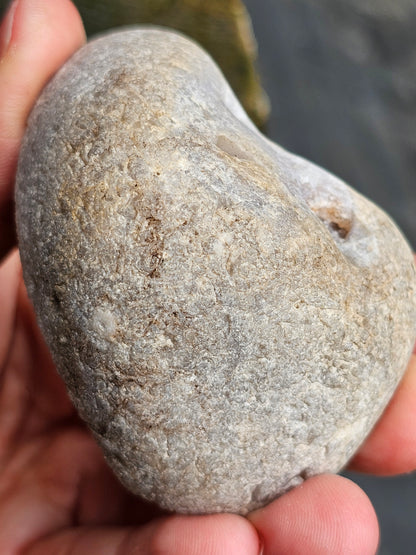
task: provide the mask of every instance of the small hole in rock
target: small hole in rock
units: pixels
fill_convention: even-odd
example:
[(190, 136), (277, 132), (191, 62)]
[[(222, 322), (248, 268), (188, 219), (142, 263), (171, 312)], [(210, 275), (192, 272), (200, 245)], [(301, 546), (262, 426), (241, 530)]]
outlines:
[(299, 477), (304, 481), (306, 481), (311, 475), (311, 473), (309, 469), (304, 469), (299, 473)]
[(256, 485), (252, 491), (251, 498), (251, 500), (252, 502), (257, 503), (262, 501), (262, 489), (261, 485)]
[(346, 228), (339, 225), (338, 223), (334, 222), (330, 222), (329, 225), (330, 230), (335, 231), (333, 232), (337, 233), (340, 238), (345, 239), (349, 233), (349, 229), (346, 229)]

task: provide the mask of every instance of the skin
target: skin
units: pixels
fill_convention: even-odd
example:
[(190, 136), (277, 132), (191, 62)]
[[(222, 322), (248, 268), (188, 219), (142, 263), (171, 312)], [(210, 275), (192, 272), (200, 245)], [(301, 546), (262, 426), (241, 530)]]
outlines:
[[(202, 516), (166, 515), (131, 495), (116, 481), (83, 423), (78, 418), (57, 373), (36, 324), (23, 282), (19, 256), (15, 244), (12, 203), (14, 177), (19, 147), (28, 113), (45, 83), (62, 64), (86, 39), (79, 15), (69, 0), (20, 0), (9, 9), (0, 29), (0, 258), (0, 423), (0, 550), (3, 555), (79, 555), (95, 553), (102, 555), (191, 555), (318, 554), (373, 555), (377, 549), (379, 533), (377, 519), (369, 500), (356, 484), (340, 476), (324, 475), (309, 479), (301, 486), (245, 518), (229, 514)], [(413, 471), (416, 467), (416, 428), (408, 425), (416, 420), (416, 358), (413, 354), (404, 379), (382, 418), (350, 465), (355, 470), (387, 475)]]

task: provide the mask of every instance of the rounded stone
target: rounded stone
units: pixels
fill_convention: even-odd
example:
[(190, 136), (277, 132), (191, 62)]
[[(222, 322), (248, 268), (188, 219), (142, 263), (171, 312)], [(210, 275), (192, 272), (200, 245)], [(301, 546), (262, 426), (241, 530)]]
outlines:
[(173, 511), (196, 513), (227, 511), (244, 513), (261, 506), (314, 474), (339, 471), (356, 451), (384, 409), (404, 372), (416, 334), (415, 268), (410, 248), (395, 225), (380, 209), (324, 170), (281, 149), (261, 135), (248, 119), (215, 64), (197, 45), (177, 33), (153, 28), (135, 28), (98, 38), (80, 50), (48, 84), (32, 113), (22, 147), (17, 176), (17, 222), (25, 281), (43, 333), (76, 407), (89, 426), (119, 479), (132, 491)]

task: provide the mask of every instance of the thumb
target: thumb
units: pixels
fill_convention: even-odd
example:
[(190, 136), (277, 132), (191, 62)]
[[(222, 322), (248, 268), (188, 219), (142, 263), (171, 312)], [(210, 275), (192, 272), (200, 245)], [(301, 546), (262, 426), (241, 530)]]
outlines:
[(79, 14), (70, 0), (13, 0), (0, 27), (0, 260), (15, 242), (13, 206), (13, 186), (20, 143), (24, 132), (27, 117), (38, 95), (49, 79), (64, 62), (85, 41), (85, 35)]

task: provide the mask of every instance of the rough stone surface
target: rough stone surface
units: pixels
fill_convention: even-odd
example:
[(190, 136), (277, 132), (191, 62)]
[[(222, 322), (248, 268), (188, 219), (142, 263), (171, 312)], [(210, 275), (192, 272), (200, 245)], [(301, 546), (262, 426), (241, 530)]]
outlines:
[(260, 506), (311, 475), (341, 469), (367, 435), (390, 398), (406, 366), (416, 332), (415, 269), (410, 249), (393, 222), (377, 207), (327, 172), (285, 151), (262, 136), (248, 120), (216, 66), (196, 45), (179, 35), (153, 28), (121, 32), (93, 41), (73, 57), (46, 88), (32, 114), (22, 148), (17, 177), (17, 219), (25, 281), (43, 331), (60, 372), (82, 417), (86, 420), (120, 480), (133, 491), (171, 510), (186, 512), (247, 511)]

